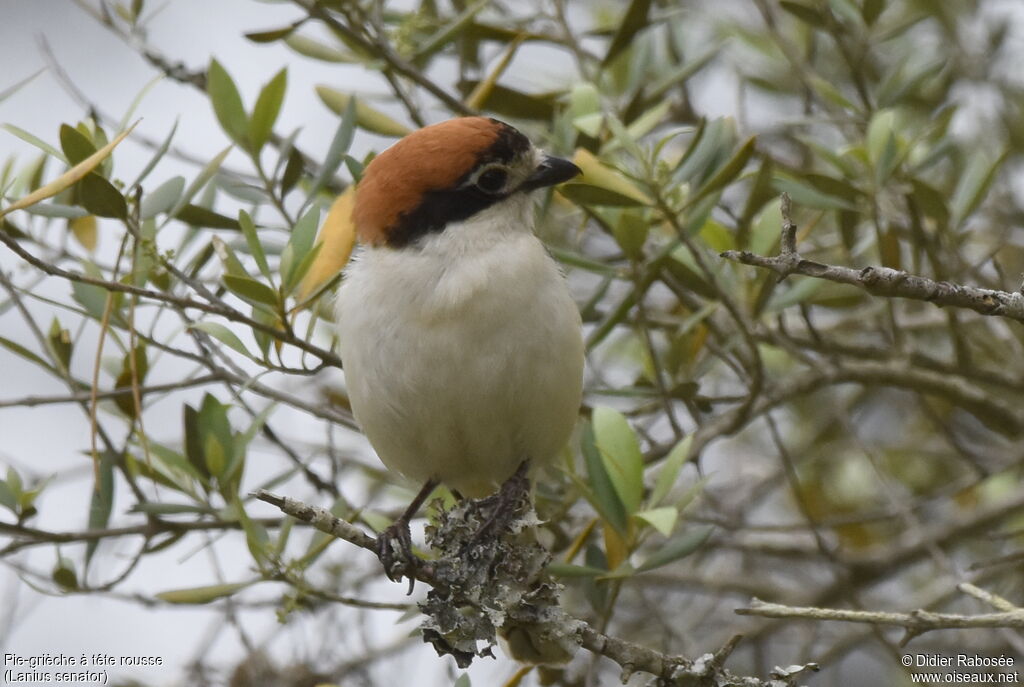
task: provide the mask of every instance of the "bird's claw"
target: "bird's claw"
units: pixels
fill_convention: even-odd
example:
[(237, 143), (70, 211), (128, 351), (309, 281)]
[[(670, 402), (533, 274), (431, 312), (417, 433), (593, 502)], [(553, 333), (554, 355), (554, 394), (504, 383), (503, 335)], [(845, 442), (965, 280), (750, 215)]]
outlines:
[(401, 517), (380, 534), (376, 541), (376, 553), (384, 569), (386, 575), (392, 582), (400, 582), (404, 576), (409, 578), (409, 588), (407, 595), (412, 593), (419, 561), (412, 550), (412, 543), (409, 523), (407, 519)]
[(528, 502), (529, 496), (528, 461), (523, 461), (515, 473), (501, 486), (497, 492), (479, 502), (481, 507), (490, 510), (490, 514), (485, 521), (462, 547), (462, 553), (465, 554), (486, 540), (506, 530), (521, 513), (524, 499)]

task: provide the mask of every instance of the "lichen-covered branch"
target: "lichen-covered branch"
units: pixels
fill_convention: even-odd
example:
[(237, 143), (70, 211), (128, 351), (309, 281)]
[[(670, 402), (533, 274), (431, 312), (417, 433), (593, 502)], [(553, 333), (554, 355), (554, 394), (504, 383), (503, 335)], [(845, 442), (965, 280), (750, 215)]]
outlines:
[[(682, 687), (741, 685), (748, 687), (785, 687), (793, 684), (805, 671), (818, 669), (814, 663), (774, 673), (767, 679), (735, 676), (722, 666), (741, 638), (736, 636), (717, 652), (705, 654), (693, 660), (664, 653), (605, 634), (584, 621), (569, 616), (557, 605), (557, 586), (534, 566), (547, 561), (550, 556), (528, 536), (524, 537), (522, 526), (535, 522), (531, 508), (506, 532), (479, 540), (473, 538), (488, 515), (488, 499), (466, 501), (443, 515), (437, 525), (428, 528), (428, 540), (440, 554), (436, 561), (423, 561), (409, 574), (433, 588), (420, 608), (430, 617), (424, 627), (424, 639), (465, 667), (476, 655), (489, 655), (489, 646), (476, 650), (478, 638), (493, 645), (495, 632), (502, 635), (512, 652), (525, 648), (536, 662), (563, 662), (571, 658), (573, 647), (580, 647), (618, 663), (624, 681), (635, 672), (644, 672), (665, 680), (664, 684)], [(322, 531), (377, 554), (377, 539), (324, 509), (259, 489), (253, 496)], [(451, 606), (454, 613), (445, 613), (445, 606)], [(521, 579), (516, 578), (526, 572), (531, 573)], [(471, 606), (476, 613), (466, 613)]]

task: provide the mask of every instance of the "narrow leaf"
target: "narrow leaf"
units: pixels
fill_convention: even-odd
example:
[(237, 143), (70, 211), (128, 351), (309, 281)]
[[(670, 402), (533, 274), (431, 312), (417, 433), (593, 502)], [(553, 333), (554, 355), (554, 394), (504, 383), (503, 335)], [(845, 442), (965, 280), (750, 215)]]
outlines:
[(413, 61), (420, 61), (441, 49), (452, 44), (454, 39), (471, 24), (475, 15), (487, 5), (490, 0), (480, 0), (467, 8), (450, 23), (425, 40), (413, 57)]
[(286, 295), (292, 295), (296, 288), (302, 281), (312, 265), (316, 260), (322, 246), (321, 244), (316, 244), (311, 249), (303, 258), (292, 263), (294, 266), (289, 272), (287, 280), (283, 282), (282, 287)]
[(675, 507), (667, 506), (644, 511), (636, 512), (635, 517), (646, 522), (655, 528), (664, 536), (669, 536), (674, 529), (679, 515), (678, 511)]
[(165, 75), (161, 74), (156, 76), (147, 83), (132, 100), (122, 117), (118, 125), (118, 129), (124, 129), (128, 124), (141, 102), (150, 91), (154, 87), (164, 79)]
[(626, 511), (606, 469), (600, 453), (596, 446), (593, 428), (591, 423), (584, 423), (581, 439), (581, 447), (587, 469), (589, 483), (593, 494), (593, 504), (603, 519), (623, 535), (627, 532), (628, 526)]
[(96, 152), (96, 148), (90, 140), (83, 134), (75, 128), (63, 123), (60, 128), (60, 140), (62, 149), (69, 163), (73, 165), (80, 163)]
[(777, 176), (773, 183), (776, 191), (789, 193), (795, 205), (830, 210), (857, 210), (857, 205), (843, 198), (823, 192), (799, 179), (781, 176)]
[(68, 163), (67, 159), (61, 151), (31, 133), (11, 124), (2, 124), (0, 127), (15, 135), (17, 137), (41, 150), (45, 153), (63, 162)]
[(127, 188), (131, 188), (142, 183), (143, 181), (155, 167), (167, 152), (176, 133), (178, 124), (178, 120), (176, 119), (170, 130), (154, 154), (150, 159), (134, 181)]
[(275, 307), (278, 305), (279, 300), (277, 292), (265, 284), (254, 279), (228, 274), (224, 274), (223, 280), (226, 287), (235, 294), (250, 302), (254, 301)]
[(622, 211), (618, 221), (612, 227), (613, 236), (627, 257), (640, 260), (643, 256), (643, 247), (646, 241), (650, 227), (650, 222), (634, 208), (627, 208)]
[(599, 406), (593, 410), (593, 422), (595, 442), (615, 490), (629, 514), (635, 513), (639, 508), (643, 494), (643, 459), (637, 438), (625, 417), (619, 412), (609, 407)]
[(950, 203), (953, 226), (959, 226), (980, 204), (985, 197), (998, 171), (1007, 157), (1009, 151), (1005, 150), (993, 161), (990, 156), (980, 152), (973, 155), (967, 165), (966, 169), (960, 174), (958, 183)]
[[(575, 180), (560, 187), (559, 192), (572, 198), (578, 193), (596, 190), (592, 202), (596, 204), (619, 205), (643, 205), (652, 203), (650, 198), (619, 172), (604, 164), (585, 148), (578, 148), (572, 160), (582, 170), (582, 175)], [(594, 187), (586, 190), (582, 187)]]
[(123, 195), (108, 180), (96, 173), (90, 173), (79, 182), (78, 189), (81, 205), (90, 213), (98, 216), (119, 219), (125, 219), (127, 215), (127, 204)]
[(241, 277), (251, 278), (250, 274), (241, 262), (231, 247), (218, 236), (214, 236), (211, 240), (211, 244), (215, 253), (220, 260), (225, 273), (231, 275)]
[(352, 98), (348, 103), (345, 111), (326, 154), (321, 168), (313, 182), (307, 197), (311, 200), (335, 173), (340, 165), (352, 142), (357, 118), (358, 102)]
[(53, 358), (57, 361), (61, 369), (66, 371), (70, 369), (70, 361), (73, 353), (74, 345), (71, 336), (70, 331), (62, 327), (56, 317), (54, 317), (46, 338), (46, 345)]
[(865, 22), (868, 26), (873, 25), (885, 8), (886, 0), (863, 0), (862, 15)]
[(782, 9), (793, 15), (806, 24), (819, 28), (824, 28), (827, 24), (821, 11), (814, 7), (792, 0), (780, 0), (780, 5)]
[(202, 479), (209, 475), (206, 463), (199, 424), (199, 414), (197, 410), (188, 404), (183, 405), (183, 438), (185, 453), (193, 473)]
[(658, 473), (649, 501), (652, 506), (657, 506), (668, 495), (689, 455), (693, 440), (693, 433), (685, 437), (676, 444), (665, 459)]
[(168, 219), (173, 217), (183, 208), (190, 203), (192, 199), (209, 181), (217, 171), (230, 151), (233, 146), (227, 146), (214, 157), (200, 172), (187, 188), (171, 210), (168, 213)]
[(240, 225), (236, 219), (216, 212), (202, 206), (187, 204), (176, 213), (175, 218), (189, 225), (220, 229), (240, 230)]
[(296, 149), (292, 148), (289, 153), (287, 161), (281, 176), (280, 185), (282, 197), (288, 194), (295, 186), (301, 177), (304, 167), (304, 162), (302, 154)]
[(228, 73), (216, 59), (212, 59), (207, 72), (207, 91), (216, 116), (221, 126), (231, 139), (241, 145), (247, 141), (248, 119), (240, 95), (235, 84)]
[(205, 332), (216, 338), (234, 350), (248, 357), (252, 356), (238, 336), (227, 327), (219, 323), (208, 321), (194, 322), (190, 327), (192, 329), (197, 329)]
[[(357, 100), (356, 107), (356, 125), (368, 131), (386, 136), (400, 137), (410, 133), (411, 129), (365, 103), (361, 100)], [(323, 85), (317, 85), (316, 92), (327, 107), (337, 114), (342, 115), (346, 112), (352, 96)]]
[(97, 244), (97, 221), (95, 215), (87, 215), (80, 217), (70, 218), (68, 222), (68, 229), (79, 243), (90, 253), (95, 251)]
[(262, 89), (255, 104), (251, 120), (249, 124), (249, 140), (252, 152), (257, 155), (269, 138), (280, 111), (284, 98), (287, 85), (287, 69), (282, 69)]
[(16, 515), (18, 512), (18, 501), (16, 496), (6, 481), (0, 479), (0, 504)]
[(20, 344), (7, 338), (0, 336), (0, 346), (8, 350), (18, 356), (50, 371), (55, 374), (59, 374), (57, 370), (52, 365), (37, 354), (26, 348)]
[(352, 217), (355, 193), (355, 185), (350, 185), (333, 203), (324, 221), (316, 241), (321, 247), (316, 259), (303, 279), (298, 295), (299, 301), (304, 301), (341, 271), (348, 261), (355, 243), (355, 227)]
[(676, 561), (695, 552), (709, 537), (714, 528), (706, 527), (683, 533), (667, 543), (660, 549), (649, 557), (638, 569), (639, 572), (652, 570)]
[(158, 214), (166, 212), (174, 206), (181, 196), (185, 186), (185, 179), (180, 176), (175, 176), (168, 179), (152, 191), (143, 197), (140, 209), (140, 217), (144, 220), (153, 218)]
[(510, 64), (516, 52), (522, 44), (525, 37), (520, 36), (509, 43), (495, 66), (483, 81), (477, 84), (465, 101), (468, 108), (475, 110), (482, 109), (489, 99), (498, 81)]
[(756, 137), (751, 136), (742, 145), (725, 164), (721, 166), (693, 196), (687, 200), (688, 205), (692, 205), (716, 191), (722, 189), (738, 177), (755, 151)]
[[(554, 115), (561, 92), (530, 93), (509, 87), (496, 84), (493, 88), (486, 107), (494, 113), (508, 118), (550, 121)], [(459, 82), (459, 90), (467, 95), (474, 89), (478, 87), (480, 81), (471, 79)]]
[(68, 558), (61, 556), (51, 575), (53, 581), (61, 587), (67, 590), (73, 590), (78, 589), (78, 581), (73, 562)]
[(255, 259), (260, 270), (264, 277), (271, 281), (271, 273), (264, 249), (259, 239), (255, 225), (250, 215), (245, 210), (240, 210), (239, 213), (238, 223), (246, 240), (250, 253)]
[(650, 99), (658, 99), (665, 95), (670, 89), (687, 80), (705, 67), (718, 55), (720, 48), (713, 47), (701, 55), (670, 70), (662, 76), (654, 81), (647, 96)]
[(199, 411), (198, 422), (200, 435), (202, 439), (207, 467), (210, 473), (220, 477), (227, 463), (228, 457), (234, 454), (234, 437), (227, 414), (228, 406), (221, 403), (211, 394), (207, 393), (204, 398)]
[(251, 519), (246, 512), (243, 505), (236, 493), (230, 500), (245, 533), (247, 546), (257, 564), (261, 564), (266, 559), (270, 544), (270, 539), (265, 527)]
[(292, 33), (285, 38), (284, 43), (298, 54), (318, 60), (333, 63), (349, 63), (357, 60), (355, 55), (335, 47), (320, 42), (314, 39), (298, 33)]
[(27, 195), (6, 208), (0, 211), (0, 218), (15, 210), (26, 208), (55, 195), (75, 184), (83, 178), (108, 157), (114, 149), (136, 126), (137, 122), (128, 129), (122, 132), (106, 145), (88, 158), (68, 170), (56, 179)]
[(602, 66), (607, 66), (622, 52), (631, 45), (636, 34), (648, 25), (648, 17), (651, 6), (651, 0), (632, 0), (620, 24), (602, 61)]
[(313, 207), (304, 214), (295, 224), (288, 242), (282, 254), (280, 270), (286, 291), (290, 291), (291, 287), (299, 281), (295, 271), (298, 266), (305, 258), (313, 246), (319, 221), (319, 208)]
[[(113, 477), (114, 459), (109, 451), (104, 451), (100, 456), (96, 477), (96, 483), (92, 491), (88, 519), (88, 527), (93, 530), (104, 529), (107, 525), (113, 508), (114, 490), (114, 481)], [(86, 549), (85, 562), (86, 568), (96, 550), (99, 540), (93, 539), (88, 542)]]
[(268, 43), (277, 41), (288, 36), (299, 27), (295, 24), (291, 24), (281, 28), (261, 31), (248, 32), (243, 35), (249, 40), (256, 43)]
[(157, 593), (156, 598), (169, 603), (178, 604), (204, 604), (230, 596), (254, 584), (254, 581), (238, 583), (230, 583), (173, 590)]
[(71, 219), (88, 216), (88, 211), (81, 207), (64, 205), (53, 202), (49, 203), (42, 203), (31, 206), (24, 209), (28, 214), (45, 217)]
[(23, 87), (29, 83), (46, 70), (45, 68), (41, 68), (27, 77), (0, 92), (0, 102), (2, 102), (11, 96)]

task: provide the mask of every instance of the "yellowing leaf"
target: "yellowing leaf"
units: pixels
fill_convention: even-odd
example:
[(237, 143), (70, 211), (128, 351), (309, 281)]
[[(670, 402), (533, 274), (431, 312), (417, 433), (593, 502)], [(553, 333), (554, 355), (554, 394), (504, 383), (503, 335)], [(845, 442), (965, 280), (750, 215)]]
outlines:
[(81, 162), (71, 168), (59, 177), (30, 193), (6, 208), (0, 211), (0, 218), (15, 210), (24, 209), (55, 195), (75, 184), (87, 175), (109, 156), (117, 145), (134, 129), (138, 122), (118, 135), (109, 143)]
[(337, 274), (349, 260), (355, 241), (355, 226), (351, 216), (354, 204), (355, 186), (351, 184), (333, 203), (324, 221), (315, 244), (322, 244), (314, 262), (304, 278), (299, 290), (298, 297), (299, 302), (303, 302)]
[(250, 582), (228, 583), (199, 587), (171, 590), (155, 594), (156, 598), (171, 604), (203, 604), (232, 595), (254, 583)]
[(614, 570), (628, 559), (630, 551), (629, 543), (612, 527), (605, 526), (603, 529), (605, 545), (605, 552), (609, 570)]
[[(387, 136), (403, 137), (412, 130), (357, 98), (356, 105), (356, 116), (357, 124), (365, 130)], [(318, 95), (327, 107), (339, 115), (343, 115), (352, 96), (323, 85), (317, 85), (316, 90)]]
[(95, 251), (97, 244), (97, 221), (95, 215), (87, 215), (69, 219), (68, 227), (76, 239), (87, 251), (91, 252)]
[(478, 110), (482, 108), (492, 93), (497, 82), (509, 65), (516, 52), (526, 37), (521, 34), (510, 42), (495, 67), (485, 79), (478, 83), (466, 100), (466, 106), (473, 110)]
[(574, 153), (573, 162), (582, 170), (582, 175), (573, 181), (563, 186), (563, 189), (579, 185), (596, 187), (636, 204), (651, 204), (651, 199), (631, 181), (619, 172), (603, 163), (586, 149), (580, 148)]

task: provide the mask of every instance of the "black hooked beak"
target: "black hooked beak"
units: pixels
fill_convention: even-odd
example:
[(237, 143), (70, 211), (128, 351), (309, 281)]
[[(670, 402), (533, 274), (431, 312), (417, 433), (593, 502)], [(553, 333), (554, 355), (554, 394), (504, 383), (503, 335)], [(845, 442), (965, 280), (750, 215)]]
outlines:
[(521, 186), (521, 190), (530, 191), (540, 188), (551, 186), (564, 182), (582, 173), (581, 169), (569, 160), (550, 156), (545, 156), (543, 160)]

